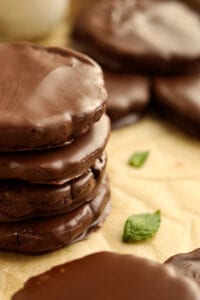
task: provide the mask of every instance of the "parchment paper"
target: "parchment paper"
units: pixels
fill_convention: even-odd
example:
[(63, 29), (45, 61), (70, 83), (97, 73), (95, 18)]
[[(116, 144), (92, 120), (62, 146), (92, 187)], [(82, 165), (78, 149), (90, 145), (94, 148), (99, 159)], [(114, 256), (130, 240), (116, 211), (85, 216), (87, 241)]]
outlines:
[[(33, 257), (0, 252), (0, 300), (9, 300), (12, 294), (20, 288), (28, 278), (45, 271), (54, 266), (91, 253), (103, 250), (134, 254), (162, 262), (175, 253), (190, 251), (200, 246), (200, 142), (188, 136), (154, 116), (149, 115), (135, 125), (113, 132), (107, 150), (109, 158), (108, 167), (112, 193), (112, 212), (103, 226), (102, 229), (92, 234), (88, 240), (73, 245), (47, 255)], [(128, 216), (137, 213), (152, 212), (158, 209), (162, 212), (162, 222), (161, 227), (157, 235), (149, 241), (136, 244), (124, 244), (121, 240), (124, 223)], [(131, 168), (127, 163), (131, 153), (138, 150), (150, 150), (150, 155), (145, 165), (139, 170)], [(64, 45), (66, 41), (66, 26), (61, 25), (50, 38), (41, 42), (45, 44), (57, 44)]]

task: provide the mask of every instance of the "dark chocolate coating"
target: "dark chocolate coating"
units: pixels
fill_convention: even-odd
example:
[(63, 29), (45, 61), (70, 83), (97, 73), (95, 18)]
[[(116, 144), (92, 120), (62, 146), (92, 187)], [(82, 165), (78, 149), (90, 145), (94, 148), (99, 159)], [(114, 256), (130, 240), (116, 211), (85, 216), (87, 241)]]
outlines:
[(98, 121), (104, 112), (107, 95), (104, 86), (102, 71), (98, 65), (92, 60), (86, 56), (69, 49), (59, 48), (54, 47), (46, 48), (31, 44), (25, 43), (16, 43), (12, 44), (0, 44), (0, 63), (1, 67), (0, 80), (0, 150), (20, 150), (52, 147), (66, 143), (83, 134), (91, 127), (94, 122)]
[(168, 259), (165, 263), (168, 264), (173, 265), (179, 273), (183, 275), (192, 278), (200, 287), (200, 249), (197, 249), (189, 253), (179, 254), (178, 254)]
[(94, 124), (88, 132), (80, 137), (71, 144), (67, 146), (48, 150), (46, 151), (36, 151), (9, 153), (0, 152), (0, 179), (17, 179), (27, 181), (33, 183), (45, 183), (50, 181), (63, 180), (68, 180), (76, 178), (86, 172), (99, 156), (100, 157), (107, 143), (110, 130), (110, 123), (108, 117), (104, 115), (101, 120)]
[(106, 71), (104, 69), (104, 74), (105, 84), (108, 94), (108, 99), (107, 112), (111, 120), (113, 129), (114, 128), (130, 124), (139, 119), (147, 108), (150, 101), (150, 86), (148, 78), (143, 77), (139, 76), (122, 73), (117, 73)]
[(152, 74), (168, 74), (192, 72), (200, 63), (200, 22), (198, 13), (185, 4), (177, 1), (149, 0), (99, 0), (89, 7), (78, 17), (72, 37), (77, 44), (81, 45), (85, 52), (91, 56), (102, 65), (113, 69), (134, 72), (140, 72)]
[(191, 133), (196, 135), (200, 138), (200, 73), (198, 74), (192, 75), (167, 78), (158, 78), (154, 81), (153, 88), (153, 92), (156, 103), (161, 112), (171, 121), (173, 121), (182, 128)]
[(184, 2), (188, 5), (194, 9), (200, 14), (200, 0), (180, 0), (178, 1), (183, 1)]
[(106, 156), (104, 153), (100, 159), (99, 157), (86, 173), (79, 177), (61, 185), (48, 185), (30, 184), (22, 181), (2, 180), (0, 182), (0, 222), (14, 222), (16, 221), (41, 217), (56, 215), (64, 213), (78, 207), (94, 198), (95, 194), (104, 175), (106, 164)]
[(28, 254), (40, 254), (56, 250), (72, 243), (86, 238), (89, 232), (101, 225), (108, 213), (110, 205), (109, 201), (110, 193), (107, 181), (103, 181), (99, 188), (95, 198), (90, 202), (82, 205), (82, 206), (62, 215), (33, 220), (23, 221), (12, 223), (0, 223), (0, 250), (13, 251)]
[(154, 262), (149, 260), (130, 255), (123, 255), (110, 252), (100, 252), (56, 267), (41, 275), (31, 278), (20, 291), (13, 296), (12, 300), (65, 300), (69, 299), (74, 300), (115, 300), (179, 300), (200, 300), (200, 295), (198, 287), (193, 283), (183, 277), (178, 276), (172, 268)]

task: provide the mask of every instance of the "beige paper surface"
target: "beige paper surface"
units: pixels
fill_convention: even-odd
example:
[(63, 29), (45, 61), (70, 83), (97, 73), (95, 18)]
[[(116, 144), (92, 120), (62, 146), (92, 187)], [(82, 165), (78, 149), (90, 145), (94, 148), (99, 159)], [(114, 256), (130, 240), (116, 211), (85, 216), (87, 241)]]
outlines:
[[(0, 252), (0, 300), (9, 300), (11, 295), (22, 286), (25, 281), (30, 277), (45, 271), (54, 266), (91, 253), (103, 250), (134, 254), (162, 262), (172, 255), (180, 252), (189, 251), (200, 246), (200, 143), (152, 116), (147, 116), (138, 124), (113, 132), (107, 150), (109, 156), (108, 169), (111, 184), (112, 196), (112, 212), (103, 226), (102, 229), (92, 234), (88, 240), (81, 242), (47, 255), (33, 257)], [(162, 222), (161, 227), (157, 235), (149, 241), (136, 244), (124, 244), (121, 240), (124, 223), (128, 216), (135, 213), (152, 212), (158, 209), (162, 212)], [(127, 162), (131, 154), (137, 150), (150, 150), (150, 156), (144, 167), (138, 170), (129, 167)], [(55, 42), (64, 45), (66, 35), (65, 29), (62, 25), (52, 37), (44, 42), (51, 45)]]

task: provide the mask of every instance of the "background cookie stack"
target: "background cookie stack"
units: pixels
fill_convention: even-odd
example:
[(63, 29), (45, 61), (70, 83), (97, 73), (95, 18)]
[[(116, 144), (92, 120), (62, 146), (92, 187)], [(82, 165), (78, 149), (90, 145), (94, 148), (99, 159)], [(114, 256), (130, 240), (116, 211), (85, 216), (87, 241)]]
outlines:
[(107, 179), (105, 175), (106, 157), (104, 150), (108, 140), (110, 128), (109, 119), (104, 114), (107, 95), (104, 86), (103, 76), (100, 68), (97, 64), (87, 57), (71, 50), (58, 48), (43, 48), (35, 45), (22, 43), (2, 44), (0, 48), (0, 60), (2, 71), (0, 77), (0, 152), (0, 249), (29, 253), (41, 253), (53, 250), (85, 237), (91, 229), (101, 225), (109, 210), (109, 189)]
[(169, 118), (191, 132), (200, 135), (200, 108), (199, 104), (200, 84), (200, 17), (199, 12), (192, 1), (164, 0), (102, 0), (96, 1), (83, 11), (75, 23), (75, 27), (72, 34), (74, 46), (90, 55), (104, 67), (105, 77), (109, 97), (108, 106), (108, 111), (114, 127), (117, 127), (131, 123), (138, 119), (147, 107), (151, 99), (155, 100), (158, 110), (165, 113)]

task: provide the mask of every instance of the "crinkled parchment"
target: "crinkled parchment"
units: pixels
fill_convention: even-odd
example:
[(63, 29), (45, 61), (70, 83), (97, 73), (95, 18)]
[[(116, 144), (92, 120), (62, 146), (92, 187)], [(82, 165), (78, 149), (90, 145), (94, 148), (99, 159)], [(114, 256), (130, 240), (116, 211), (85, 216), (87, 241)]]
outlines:
[[(200, 246), (200, 142), (184, 134), (178, 130), (153, 116), (148, 116), (135, 125), (113, 132), (107, 150), (109, 157), (108, 168), (107, 168), (110, 179), (112, 194), (112, 212), (101, 229), (90, 236), (88, 240), (70, 246), (50, 254), (33, 257), (0, 252), (0, 300), (9, 300), (11, 295), (22, 286), (28, 278), (45, 271), (54, 266), (91, 253), (103, 250), (134, 254), (162, 262), (175, 253), (190, 251)], [(162, 217), (161, 228), (154, 238), (146, 242), (134, 244), (125, 244), (121, 241), (124, 223), (129, 215), (146, 212), (152, 212), (161, 209)], [(135, 169), (129, 166), (127, 162), (132, 152), (143, 150), (150, 150), (150, 155), (144, 166), (140, 169)], [(66, 41), (62, 25), (54, 37), (44, 42), (50, 44), (55, 42), (62, 44)]]

